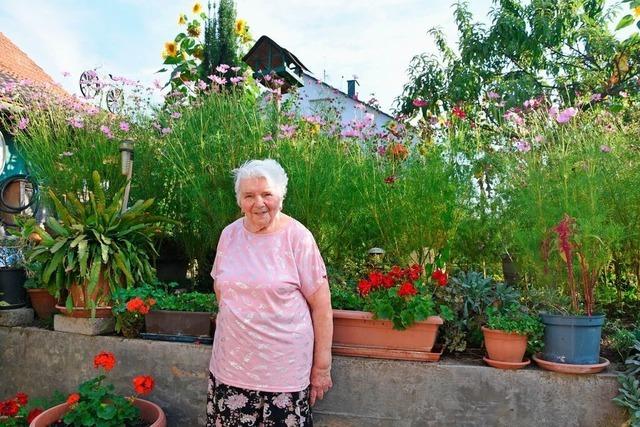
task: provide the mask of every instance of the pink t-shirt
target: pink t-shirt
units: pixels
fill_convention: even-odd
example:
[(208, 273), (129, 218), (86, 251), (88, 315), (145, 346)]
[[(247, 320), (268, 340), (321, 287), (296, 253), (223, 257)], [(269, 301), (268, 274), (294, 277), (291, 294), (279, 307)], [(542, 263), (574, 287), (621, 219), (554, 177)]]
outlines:
[(314, 335), (310, 312), (306, 299), (317, 291), (326, 279), (326, 269), (313, 236), (301, 223), (292, 219), (280, 230), (267, 234), (256, 234), (245, 229), (242, 218), (227, 226), (221, 234), (211, 275), (215, 282), (215, 288), (220, 298), (216, 329), (209, 369), (219, 381), (225, 384), (246, 389), (273, 392), (293, 392), (305, 389), (309, 384), (310, 371), (313, 359)]

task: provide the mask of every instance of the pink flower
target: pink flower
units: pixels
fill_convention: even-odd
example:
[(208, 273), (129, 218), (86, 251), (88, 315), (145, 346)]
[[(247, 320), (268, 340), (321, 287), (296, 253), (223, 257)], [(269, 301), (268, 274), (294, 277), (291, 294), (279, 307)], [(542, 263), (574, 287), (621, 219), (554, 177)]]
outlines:
[(67, 71), (63, 71), (62, 74), (63, 77), (68, 77), (72, 74), (71, 73)]
[(293, 136), (295, 134), (296, 128), (295, 126), (285, 124), (280, 126), (280, 131), (283, 137), (285, 138), (289, 138)]
[(207, 84), (203, 81), (198, 79), (197, 86), (200, 90), (205, 90), (207, 88)]
[(77, 128), (82, 128), (84, 127), (84, 123), (82, 118), (78, 116), (74, 116), (76, 117), (71, 117), (67, 119), (67, 121), (72, 127)]
[(26, 129), (29, 122), (29, 119), (25, 117), (24, 117), (22, 118), (21, 118), (17, 126), (18, 126), (18, 129), (23, 130), (25, 130)]
[(122, 121), (119, 123), (119, 127), (122, 131), (127, 132), (130, 130), (130, 126), (129, 123), (125, 122), (126, 121)]
[(153, 82), (153, 84), (155, 88), (160, 90), (161, 88), (162, 90), (162, 85), (160, 81), (157, 79), (156, 78)]
[(263, 136), (262, 140), (266, 142), (272, 141), (273, 139), (272, 135), (270, 134), (266, 134), (268, 135)]
[(227, 72), (229, 69), (230, 68), (229, 65), (225, 64), (220, 64), (220, 65), (216, 67), (216, 71), (217, 71), (223, 74)]
[(553, 106), (549, 108), (548, 112), (548, 116), (552, 119), (555, 119), (558, 115), (559, 110), (557, 106), (553, 105)]
[(235, 85), (244, 80), (244, 78), (242, 77), (231, 77), (230, 79), (231, 83)]
[(518, 140), (516, 144), (516, 148), (521, 152), (526, 153), (524, 152), (528, 152), (531, 150), (531, 146), (527, 141), (523, 140)]
[(601, 100), (602, 99), (602, 95), (598, 93), (595, 94), (593, 94), (590, 98), (591, 103), (592, 102), (596, 102)]
[(574, 107), (570, 107), (562, 111), (557, 115), (556, 120), (558, 123), (563, 124), (569, 122), (577, 113), (577, 109), (573, 108)]
[(354, 129), (345, 129), (341, 131), (341, 136), (344, 137), (350, 137), (359, 138), (360, 136), (360, 132)]
[(161, 128), (163, 129), (161, 131), (162, 135), (166, 135), (170, 133), (171, 132), (171, 128), (167, 128), (169, 127), (165, 128)]
[(181, 113), (176, 111), (174, 112), (172, 112), (171, 117), (175, 119), (179, 119), (181, 117)]
[(516, 125), (520, 125), (520, 126), (524, 124), (524, 120), (520, 115), (515, 112), (511, 110), (506, 112), (503, 116), (505, 120), (515, 123)]
[(600, 147), (601, 152), (606, 153), (610, 153), (612, 150), (610, 146), (605, 144), (601, 144)]
[(264, 81), (268, 82), (271, 81), (272, 77), (271, 75), (265, 75), (264, 77)]
[(219, 85), (225, 85), (227, 82), (226, 78), (220, 77), (215, 75), (213, 76), (209, 76), (209, 78), (211, 78), (213, 82)]
[(490, 92), (487, 92), (487, 97), (491, 100), (495, 100), (500, 98), (500, 95), (496, 92), (492, 91), (488, 91)]
[(231, 67), (231, 69), (232, 71), (237, 73), (241, 68), (239, 67), (233, 66), (235, 67)]
[(413, 106), (418, 108), (427, 106), (428, 104), (428, 102), (420, 98), (417, 98), (412, 101)]
[(101, 127), (100, 125), (100, 130), (108, 139), (112, 139), (113, 137), (112, 133), (109, 127), (102, 125)]

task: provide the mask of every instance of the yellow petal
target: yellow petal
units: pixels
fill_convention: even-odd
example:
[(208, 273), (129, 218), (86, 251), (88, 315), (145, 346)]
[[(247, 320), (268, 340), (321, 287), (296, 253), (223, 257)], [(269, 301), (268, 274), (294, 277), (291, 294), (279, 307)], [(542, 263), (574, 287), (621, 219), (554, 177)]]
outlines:
[(192, 10), (194, 14), (199, 14), (202, 10), (202, 6), (200, 2), (196, 2), (193, 7)]

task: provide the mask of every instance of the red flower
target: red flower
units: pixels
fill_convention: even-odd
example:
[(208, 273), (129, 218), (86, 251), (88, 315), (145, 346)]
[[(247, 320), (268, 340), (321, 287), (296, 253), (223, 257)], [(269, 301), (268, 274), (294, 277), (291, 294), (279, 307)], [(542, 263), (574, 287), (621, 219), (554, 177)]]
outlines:
[(383, 274), (377, 271), (374, 271), (369, 274), (369, 280), (371, 283), (371, 287), (374, 288), (380, 287), (383, 283)]
[(400, 297), (416, 295), (417, 294), (417, 290), (411, 282), (404, 282), (398, 290), (397, 293)]
[(137, 312), (144, 315), (148, 313), (149, 312), (149, 308), (141, 298), (137, 297), (134, 298), (127, 302), (126, 307), (129, 312)]
[(389, 275), (384, 275), (382, 279), (382, 286), (387, 289), (393, 287), (394, 283), (394, 278), (393, 278), (390, 273)]
[(68, 396), (66, 403), (71, 406), (72, 405), (76, 404), (80, 399), (80, 395), (77, 393), (73, 393)]
[(364, 297), (368, 295), (371, 290), (372, 284), (371, 286), (371, 282), (370, 282), (365, 279), (363, 279), (359, 281), (358, 286), (358, 290), (360, 294), (360, 295)]
[(439, 286), (446, 286), (448, 282), (448, 274), (440, 269), (436, 269), (432, 274), (431, 278), (437, 282)]
[(462, 110), (462, 108), (456, 105), (456, 106), (453, 107), (452, 112), (453, 115), (461, 119), (463, 119), (466, 117), (466, 113)]
[(403, 269), (396, 265), (394, 266), (393, 266), (388, 275), (394, 279), (400, 279), (404, 277), (404, 273), (405, 274)]
[(393, 184), (397, 179), (395, 175), (390, 175), (384, 179), (384, 182), (388, 184)]
[(151, 392), (154, 386), (154, 379), (150, 376), (141, 375), (134, 378), (133, 381), (134, 388), (136, 392), (141, 395), (145, 395)]
[(396, 160), (404, 160), (409, 156), (409, 152), (405, 145), (401, 143), (391, 143), (387, 148), (386, 153)]
[(412, 101), (413, 106), (420, 108), (420, 107), (424, 107), (428, 105), (428, 102), (419, 98), (417, 98)]
[(19, 404), (14, 400), (8, 400), (6, 401), (1, 403), (0, 406), (0, 415), (11, 417), (16, 416), (20, 408)]
[(408, 275), (409, 279), (414, 280), (412, 281), (418, 280), (421, 275), (423, 271), (423, 269), (420, 265), (416, 264), (415, 264), (410, 267), (408, 271)]
[(33, 408), (28, 414), (26, 419), (29, 424), (39, 415), (43, 412), (43, 409), (41, 408)]
[(28, 402), (28, 395), (24, 393), (20, 392), (18, 394), (17, 392), (15, 399), (17, 403), (21, 406), (23, 406), (27, 404)]
[(103, 351), (96, 355), (94, 359), (94, 367), (96, 368), (103, 367), (107, 373), (109, 371), (115, 366), (116, 360), (113, 353)]

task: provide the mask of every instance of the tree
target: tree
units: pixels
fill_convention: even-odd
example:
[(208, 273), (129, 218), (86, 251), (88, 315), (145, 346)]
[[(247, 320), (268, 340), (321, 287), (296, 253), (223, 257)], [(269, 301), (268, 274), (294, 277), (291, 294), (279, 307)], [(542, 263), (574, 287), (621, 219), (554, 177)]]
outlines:
[(209, 3), (208, 8), (209, 11), (207, 20), (205, 24), (204, 47), (204, 57), (200, 69), (200, 73), (201, 79), (206, 81), (208, 75), (213, 74), (216, 67), (221, 64), (226, 64), (230, 66), (242, 66), (238, 53), (239, 49), (236, 15), (236, 9), (234, 0), (220, 0), (219, 5)]
[(455, 4), (454, 15), (459, 35), (459, 54), (450, 48), (441, 31), (435, 27), (428, 32), (435, 39), (439, 55), (420, 54), (412, 59), (408, 71), (410, 81), (404, 86), (402, 95), (396, 99), (396, 109), (405, 114), (415, 109), (412, 102), (416, 97), (429, 102), (427, 108), (436, 111), (435, 101), (441, 100), (448, 109), (457, 104), (477, 105), (488, 92), (496, 92), (502, 96), (508, 108), (538, 96), (556, 97), (566, 104), (575, 105), (578, 93), (600, 93), (602, 97), (627, 89), (638, 81), (640, 54), (640, 37), (636, 34), (624, 41), (619, 41), (608, 28), (615, 16), (615, 8), (604, 8), (605, 0), (532, 0), (526, 3), (515, 0), (495, 0), (490, 15), (492, 21), (489, 27), (474, 21), (466, 0), (460, 0)]

